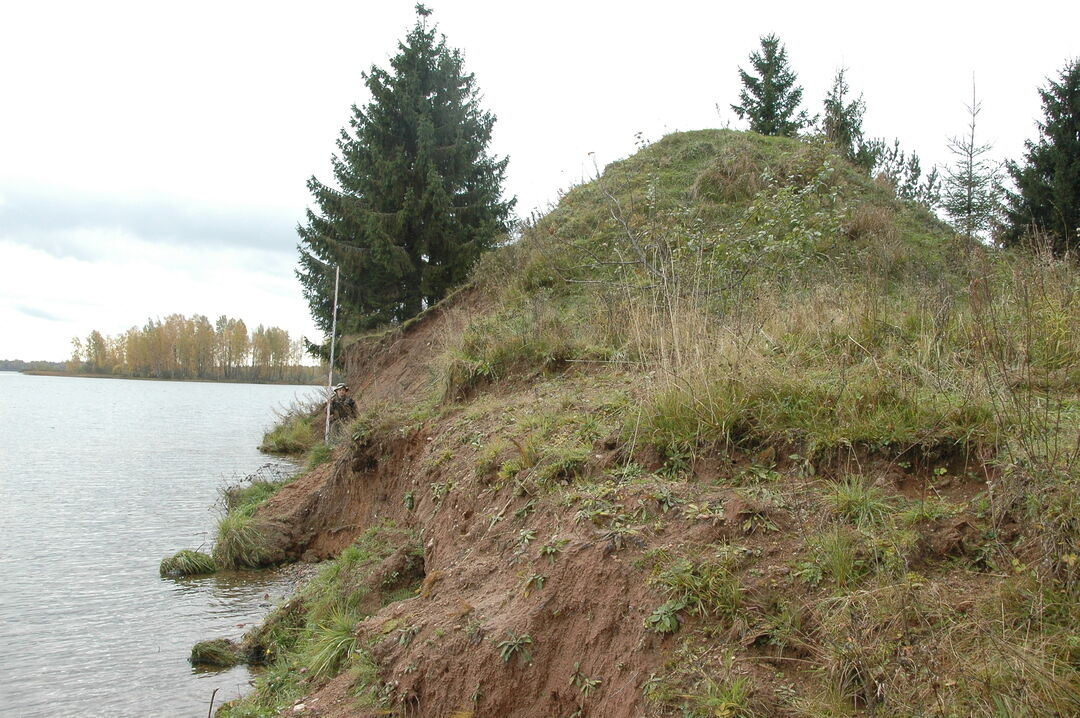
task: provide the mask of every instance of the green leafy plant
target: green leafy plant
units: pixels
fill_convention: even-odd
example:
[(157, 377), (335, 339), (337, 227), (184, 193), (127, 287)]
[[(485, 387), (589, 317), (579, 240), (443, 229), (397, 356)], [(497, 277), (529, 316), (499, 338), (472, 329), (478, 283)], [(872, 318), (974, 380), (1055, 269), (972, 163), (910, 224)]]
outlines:
[(510, 631), (507, 631), (506, 638), (496, 644), (500, 656), (504, 663), (508, 663), (513, 656), (517, 655), (521, 664), (526, 665), (532, 662), (532, 656), (528, 646), (533, 645), (533, 639), (528, 633), (517, 635)]
[(679, 630), (682, 622), (678, 614), (686, 608), (686, 601), (680, 598), (675, 598), (667, 601), (652, 612), (645, 620), (645, 626), (659, 633), (673, 633)]
[(524, 593), (527, 597), (533, 590), (539, 590), (543, 588), (546, 581), (546, 576), (536, 573), (534, 573), (527, 577), (524, 583)]
[(570, 677), (569, 684), (577, 687), (582, 694), (586, 698), (601, 685), (602, 681), (600, 678), (590, 678), (581, 671), (581, 662), (576, 662), (574, 666), (574, 670)]
[(561, 539), (553, 537), (549, 542), (540, 548), (540, 555), (548, 558), (549, 562), (553, 564), (558, 556), (569, 542), (569, 539)]

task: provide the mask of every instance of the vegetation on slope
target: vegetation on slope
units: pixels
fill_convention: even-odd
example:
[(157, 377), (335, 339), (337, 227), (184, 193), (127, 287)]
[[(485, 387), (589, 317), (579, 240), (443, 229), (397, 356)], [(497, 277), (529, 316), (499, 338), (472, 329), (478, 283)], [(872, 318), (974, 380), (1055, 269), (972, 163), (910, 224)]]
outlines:
[(423, 576), (423, 551), (414, 534), (389, 524), (380, 524), (369, 529), (351, 546), (322, 568), (320, 573), (295, 596), (274, 611), (264, 623), (244, 637), (240, 651), (249, 663), (266, 665), (266, 669), (252, 694), (223, 708), (217, 715), (232, 718), (276, 715), (309, 686), (318, 684), (343, 671), (353, 672), (360, 687), (355, 697), (360, 707), (383, 708), (386, 703), (385, 689), (377, 681), (377, 673), (370, 657), (355, 635), (356, 623), (384, 606), (414, 594)]
[[(421, 530), (447, 529), (443, 505), (475, 506), (501, 563), (526, 566), (508, 606), (562, 594), (550, 571), (568, 547), (601, 541), (650, 592), (653, 603), (638, 621), (637, 660), (649, 635), (668, 637), (661, 666), (636, 687), (654, 715), (1071, 715), (1078, 708), (1080, 480), (1080, 277), (1075, 266), (1042, 254), (995, 253), (957, 237), (924, 210), (902, 202), (820, 144), (724, 131), (673, 134), (567, 193), (558, 207), (526, 229), (520, 241), (484, 258), (474, 278), (478, 309), (452, 323), (432, 371), (432, 395), (382, 417), (384, 433), (419, 437), (413, 478), (422, 488), (391, 499), (384, 511), (405, 511)], [(538, 631), (508, 627), (493, 638), (492, 662), (511, 645), (530, 650), (530, 675), (542, 674), (553, 659)], [(579, 666), (571, 677), (582, 710), (604, 704), (618, 675)], [(360, 688), (412, 681), (405, 646), (353, 683)]]

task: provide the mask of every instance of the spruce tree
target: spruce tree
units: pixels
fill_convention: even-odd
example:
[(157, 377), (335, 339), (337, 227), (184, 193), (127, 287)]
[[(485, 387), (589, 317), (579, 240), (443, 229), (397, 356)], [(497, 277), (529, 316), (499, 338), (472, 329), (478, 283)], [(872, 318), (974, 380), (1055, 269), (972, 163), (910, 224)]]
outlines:
[(1009, 161), (1006, 167), (1018, 190), (1008, 193), (1007, 215), (1009, 226), (1002, 239), (1006, 245), (1020, 244), (1030, 231), (1046, 232), (1053, 253), (1060, 255), (1080, 249), (1080, 60), (1071, 60), (1062, 70), (1058, 81), (1048, 80), (1048, 87), (1039, 89), (1045, 119), (1037, 125), (1041, 135), (1037, 142), (1027, 141), (1024, 165)]
[(752, 52), (749, 59), (756, 76), (747, 72), (740, 67), (739, 72), (743, 86), (739, 99), (741, 104), (730, 106), (740, 119), (749, 118), (751, 130), (764, 135), (794, 136), (798, 131), (810, 123), (805, 111), (797, 112), (803, 93), (802, 87), (795, 84), (797, 77), (788, 65), (786, 51), (775, 34), (760, 37), (761, 51)]
[(1001, 180), (997, 163), (991, 162), (986, 156), (992, 149), (992, 144), (979, 144), (976, 139), (976, 122), (982, 106), (976, 99), (974, 81), (972, 87), (972, 103), (966, 106), (969, 112), (968, 132), (965, 136), (950, 138), (948, 148), (957, 159), (956, 163), (946, 168), (943, 195), (941, 205), (957, 230), (968, 238), (981, 238), (996, 225), (1001, 207)]
[(430, 11), (418, 4), (416, 22), (386, 69), (374, 66), (363, 77), (372, 98), (363, 109), (353, 105), (350, 127), (342, 130), (332, 164), (336, 187), (312, 178), (307, 182), (318, 210), (307, 210), (307, 223), (298, 228), (300, 267), (297, 272), (317, 326), (330, 333), (334, 284), (334, 264), (341, 269), (338, 323), (339, 335), (407, 319), (445, 296), (449, 289), (465, 280), (476, 259), (505, 233), (514, 201), (501, 198), (507, 159), (496, 159), (487, 153), (495, 117), (481, 108), (474, 76), (464, 71), (461, 52), (447, 47), (445, 38), (426, 25)]
[(877, 143), (865, 141), (862, 127), (865, 110), (865, 102), (861, 94), (857, 99), (848, 100), (850, 89), (845, 77), (846, 68), (841, 67), (836, 73), (833, 85), (824, 100), (824, 114), (821, 126), (823, 134), (834, 143), (847, 160), (869, 172), (877, 162), (880, 154)]

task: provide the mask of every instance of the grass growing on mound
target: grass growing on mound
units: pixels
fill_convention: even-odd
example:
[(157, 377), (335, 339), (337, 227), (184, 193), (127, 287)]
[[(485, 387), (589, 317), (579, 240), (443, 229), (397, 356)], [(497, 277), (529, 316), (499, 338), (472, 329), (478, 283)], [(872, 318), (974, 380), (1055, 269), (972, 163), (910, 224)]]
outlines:
[(228, 487), (222, 490), (222, 502), (227, 511), (240, 511), (249, 515), (254, 513), (255, 509), (276, 493), (281, 487), (288, 483), (289, 479), (269, 480), (253, 480), (246, 484), (240, 484)]
[(201, 552), (190, 550), (182, 550), (171, 556), (162, 560), (159, 567), (159, 572), (162, 577), (169, 576), (175, 576), (179, 577), (201, 575), (214, 573), (217, 569), (217, 565), (211, 556)]
[(228, 668), (238, 664), (240, 660), (237, 646), (227, 639), (222, 638), (198, 642), (192, 647), (189, 660), (192, 665), (201, 666), (207, 666), (219, 668)]
[(229, 512), (219, 520), (217, 528), (217, 537), (213, 550), (213, 559), (221, 568), (232, 569), (264, 566), (270, 557), (266, 547), (266, 539), (261, 528), (261, 521), (241, 508)]
[(321, 442), (312, 446), (307, 455), (305, 463), (305, 470), (309, 471), (331, 460), (333, 448), (325, 442)]
[(371, 528), (331, 562), (290, 601), (277, 609), (258, 627), (246, 636), (243, 645), (248, 655), (266, 664), (267, 669), (251, 694), (222, 708), (219, 714), (225, 718), (261, 718), (277, 715), (311, 686), (301, 687), (298, 682), (301, 670), (316, 685), (346, 671), (353, 679), (352, 692), (366, 709), (388, 709), (386, 688), (379, 682), (378, 669), (364, 647), (358, 643), (355, 632), (357, 624), (365, 617), (388, 603), (414, 595), (423, 576), (423, 551), (417, 535), (386, 523)]
[(277, 454), (302, 454), (308, 451), (317, 443), (318, 439), (315, 427), (315, 421), (308, 408), (294, 408), (285, 413), (274, 427), (264, 435), (263, 440), (259, 447), (260, 451)]
[[(225, 513), (218, 521), (217, 536), (212, 556), (220, 567), (230, 569), (259, 567), (265, 565), (270, 558), (260, 520), (255, 516), (257, 509), (284, 486), (296, 478), (276, 472), (269, 465), (237, 484), (225, 487), (221, 491), (220, 503)], [(259, 478), (268, 474), (270, 478)]]

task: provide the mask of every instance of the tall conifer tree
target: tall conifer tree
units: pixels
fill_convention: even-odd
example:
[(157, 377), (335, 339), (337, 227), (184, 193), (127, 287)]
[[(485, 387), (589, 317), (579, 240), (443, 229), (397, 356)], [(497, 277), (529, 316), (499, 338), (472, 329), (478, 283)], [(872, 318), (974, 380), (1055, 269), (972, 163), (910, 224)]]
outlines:
[(743, 89), (740, 93), (740, 104), (731, 106), (741, 119), (749, 118), (751, 130), (764, 135), (774, 135), (793, 136), (810, 122), (805, 111), (797, 111), (802, 98), (803, 88), (795, 84), (798, 76), (789, 68), (785, 49), (775, 34), (760, 37), (761, 51), (750, 53), (750, 62), (756, 77), (739, 67)]
[(1011, 161), (1007, 163), (1007, 169), (1017, 187), (1017, 192), (1008, 194), (1007, 216), (1010, 225), (1002, 238), (1007, 245), (1020, 243), (1031, 229), (1045, 232), (1051, 240), (1051, 249), (1058, 255), (1080, 250), (1080, 60), (1071, 60), (1062, 71), (1058, 81), (1050, 80), (1048, 86), (1040, 90), (1045, 120), (1037, 124), (1041, 135), (1037, 142), (1027, 141), (1024, 166)]
[(332, 164), (336, 187), (312, 178), (307, 182), (318, 210), (307, 210), (307, 223), (299, 227), (300, 279), (317, 325), (326, 333), (330, 332), (334, 286), (333, 264), (340, 267), (342, 276), (338, 321), (339, 335), (409, 318), (446, 295), (450, 288), (462, 282), (481, 253), (493, 247), (506, 228), (514, 201), (501, 198), (507, 158), (497, 159), (487, 153), (495, 117), (481, 108), (474, 76), (464, 71), (462, 55), (426, 24), (431, 11), (417, 4), (417, 19), (387, 70), (374, 66), (363, 76), (372, 98), (363, 109), (354, 105), (350, 128), (342, 130)]

